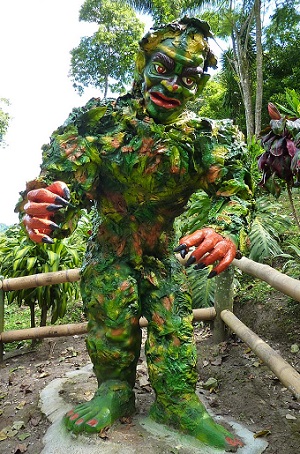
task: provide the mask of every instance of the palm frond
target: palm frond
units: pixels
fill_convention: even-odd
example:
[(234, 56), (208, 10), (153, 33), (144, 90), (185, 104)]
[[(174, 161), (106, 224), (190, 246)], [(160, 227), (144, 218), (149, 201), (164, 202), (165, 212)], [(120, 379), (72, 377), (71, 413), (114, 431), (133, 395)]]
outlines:
[(251, 243), (249, 258), (253, 260), (258, 262), (262, 262), (268, 257), (282, 254), (283, 252), (278, 243), (276, 238), (273, 237), (257, 217), (253, 222), (249, 233), (250, 245)]
[(195, 270), (192, 268), (188, 268), (188, 277), (192, 290), (193, 308), (200, 308), (209, 307), (214, 305), (214, 297), (216, 285), (214, 279), (206, 279), (209, 272), (209, 269), (199, 270)]

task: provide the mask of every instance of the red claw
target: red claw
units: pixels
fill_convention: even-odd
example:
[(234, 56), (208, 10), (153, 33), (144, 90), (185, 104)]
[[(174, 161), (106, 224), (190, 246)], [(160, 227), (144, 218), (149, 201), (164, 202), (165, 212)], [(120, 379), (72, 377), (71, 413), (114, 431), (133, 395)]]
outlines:
[(56, 181), (46, 188), (48, 189), (48, 190), (54, 193), (67, 200), (71, 199), (70, 198), (70, 192), (68, 187), (65, 182), (60, 181)]
[(38, 230), (33, 230), (29, 228), (26, 227), (26, 229), (31, 240), (35, 242), (36, 243), (45, 243), (52, 244), (53, 242), (53, 240), (47, 235), (43, 233), (39, 233)]
[(49, 219), (33, 217), (28, 215), (24, 215), (23, 222), (26, 227), (26, 228), (33, 229), (37, 229), (42, 233), (46, 233), (46, 234), (50, 233), (59, 227), (58, 226), (58, 225)]
[(64, 206), (60, 205), (45, 203), (40, 202), (40, 203), (29, 201), (24, 205), (24, 209), (27, 215), (34, 216), (38, 216), (47, 218), (52, 217), (57, 210), (63, 207)]
[(68, 200), (70, 199), (70, 193), (66, 184), (60, 181), (56, 181), (46, 188), (41, 188), (29, 191), (27, 195), (28, 200), (24, 207), (25, 214), (23, 221), (30, 238), (37, 243), (53, 243), (53, 241), (49, 235), (59, 226), (50, 219), (55, 215), (56, 211), (64, 207), (69, 204)]
[(50, 190), (45, 188), (42, 188), (34, 190), (28, 192), (27, 197), (29, 201), (46, 203), (47, 202), (53, 204), (68, 205), (68, 201), (59, 195), (50, 191)]
[(230, 240), (217, 233), (211, 228), (204, 228), (184, 237), (180, 241), (180, 246), (174, 250), (178, 251), (184, 249), (184, 253), (188, 252), (189, 248), (195, 247), (195, 249), (190, 256), (186, 263), (186, 267), (194, 263), (199, 263), (194, 267), (199, 269), (211, 265), (217, 261), (219, 262), (208, 275), (208, 278), (212, 278), (226, 269), (230, 265), (236, 254), (236, 245)]

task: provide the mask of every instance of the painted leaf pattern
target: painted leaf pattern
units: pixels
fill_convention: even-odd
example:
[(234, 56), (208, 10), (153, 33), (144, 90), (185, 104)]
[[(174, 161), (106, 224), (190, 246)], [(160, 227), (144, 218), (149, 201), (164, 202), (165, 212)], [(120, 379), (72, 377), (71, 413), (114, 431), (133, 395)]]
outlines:
[(54, 132), (48, 145), (43, 145), (43, 160), (40, 177), (29, 184), (29, 188), (50, 183), (56, 180), (65, 181), (70, 187), (72, 204), (67, 210), (66, 217), (67, 231), (76, 219), (75, 212), (82, 208), (88, 208), (96, 202), (99, 214), (97, 221), (98, 240), (102, 245), (120, 255), (127, 254), (132, 258), (144, 253), (163, 252), (170, 242), (174, 219), (184, 211), (190, 196), (199, 189), (203, 189), (211, 199), (210, 220), (218, 230), (237, 235), (247, 216), (246, 201), (250, 202), (252, 195), (252, 185), (247, 163), (247, 149), (237, 128), (228, 120), (215, 122), (211, 120), (198, 118), (187, 112), (177, 123), (168, 125), (158, 124), (144, 111), (141, 101), (129, 94), (116, 100), (108, 100), (105, 104), (99, 99), (92, 99), (82, 108), (74, 109), (65, 124)]

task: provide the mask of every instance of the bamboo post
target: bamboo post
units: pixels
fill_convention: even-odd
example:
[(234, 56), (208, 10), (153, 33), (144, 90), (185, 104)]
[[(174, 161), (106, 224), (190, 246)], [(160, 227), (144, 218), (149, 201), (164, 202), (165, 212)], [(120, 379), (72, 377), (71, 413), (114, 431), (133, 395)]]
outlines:
[[(0, 336), (3, 333), (4, 329), (4, 292), (1, 287), (0, 290)], [(0, 337), (0, 362), (0, 363), (3, 362), (3, 355), (4, 349), (3, 342)], [(4, 276), (0, 276), (0, 282), (2, 281), (3, 277)]]
[(78, 335), (87, 333), (87, 324), (85, 321), (84, 323), (72, 324), (59, 325), (47, 326), (31, 328), (15, 330), (4, 331), (1, 335), (1, 341), (4, 343), (8, 343), (16, 341), (26, 340), (33, 339), (39, 339), (51, 337), (56, 337)]
[(31, 288), (41, 286), (57, 284), (65, 282), (74, 282), (80, 280), (80, 269), (72, 269), (68, 270), (64, 270), (55, 272), (42, 273), (21, 277), (15, 278), (11, 278), (0, 280), (0, 289), (7, 291), (18, 290), (27, 288)]
[(232, 263), (242, 271), (248, 274), (267, 282), (270, 286), (291, 297), (296, 301), (300, 301), (300, 281), (292, 278), (274, 269), (268, 265), (262, 264), (251, 260), (243, 256), (240, 260), (234, 259)]
[(237, 318), (233, 313), (227, 310), (223, 310), (221, 313), (221, 317), (226, 324), (239, 336), (241, 340), (245, 342), (251, 349), (268, 367), (279, 379), (284, 386), (290, 390), (298, 400), (300, 397), (300, 374), (275, 351)]
[[(0, 343), (7, 343), (15, 341), (53, 337), (67, 336), (83, 334), (87, 333), (88, 329), (87, 327), (87, 323), (59, 325), (33, 328), (5, 331), (0, 334)], [(193, 312), (193, 316), (194, 320), (212, 320), (216, 314), (214, 308), (210, 308), (196, 309)], [(140, 317), (140, 327), (147, 327), (148, 323), (144, 317)]]
[(216, 316), (214, 320), (213, 327), (213, 340), (216, 344), (224, 341), (229, 337), (229, 332), (220, 315), (223, 310), (227, 309), (233, 312), (233, 287), (234, 269), (231, 265), (229, 268), (216, 277), (216, 289), (214, 299), (214, 307), (216, 312)]
[(64, 270), (60, 271), (37, 274), (16, 278), (3, 279), (3, 282), (0, 281), (0, 290), (1, 288), (5, 291), (17, 290), (49, 285), (57, 284), (67, 282), (74, 282), (80, 280), (80, 269), (72, 269), (68, 270)]

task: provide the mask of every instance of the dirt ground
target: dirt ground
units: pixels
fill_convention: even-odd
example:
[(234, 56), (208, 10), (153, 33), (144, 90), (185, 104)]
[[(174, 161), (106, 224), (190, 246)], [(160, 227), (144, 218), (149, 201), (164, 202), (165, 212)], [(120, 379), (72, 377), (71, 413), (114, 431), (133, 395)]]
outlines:
[[(199, 372), (198, 390), (207, 400), (216, 415), (228, 416), (240, 423), (259, 436), (265, 437), (269, 444), (265, 454), (295, 454), (299, 452), (300, 440), (300, 404), (250, 349), (233, 334), (228, 341), (217, 345), (213, 345), (210, 327), (200, 323), (195, 326), (195, 333), (199, 356), (198, 366)], [(85, 348), (84, 335), (65, 338), (46, 339), (33, 350), (20, 349), (6, 354), (4, 362), (0, 367), (0, 453), (11, 454), (41, 454), (43, 447), (42, 440), (49, 423), (39, 408), (39, 393), (48, 383), (56, 378), (64, 377), (66, 372), (78, 369), (90, 362)], [(296, 349), (300, 342), (300, 320), (290, 316), (287, 299), (273, 292), (268, 300), (260, 303), (252, 303), (242, 306), (236, 301), (235, 310), (236, 315), (272, 347), (300, 373), (300, 352)], [(143, 397), (138, 407), (140, 412), (145, 414), (154, 396), (148, 381), (146, 365), (142, 355), (138, 369), (136, 389), (137, 399)]]

